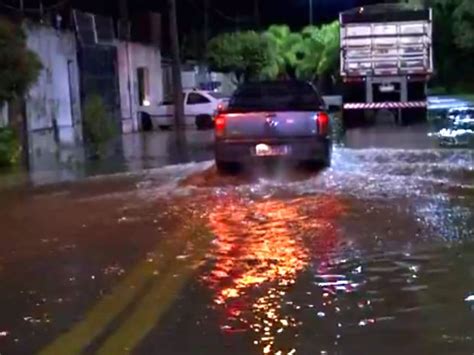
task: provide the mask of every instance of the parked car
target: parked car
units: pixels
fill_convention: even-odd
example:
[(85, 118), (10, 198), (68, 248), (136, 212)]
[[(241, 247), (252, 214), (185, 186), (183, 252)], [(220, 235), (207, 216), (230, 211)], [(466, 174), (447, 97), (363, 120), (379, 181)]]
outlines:
[[(224, 107), (229, 99), (224, 95), (217, 92), (213, 92), (197, 90), (187, 90), (183, 92), (185, 119), (185, 125), (190, 126), (194, 125), (199, 129), (203, 129), (212, 128), (214, 124), (214, 118), (220, 107)], [(166, 100), (156, 107), (148, 106), (142, 106), (140, 110), (142, 117), (142, 124), (145, 120), (151, 128), (155, 128), (158, 127), (162, 129), (168, 129), (174, 125), (174, 104), (172, 100)]]
[(455, 107), (448, 110), (447, 114), (447, 118), (451, 121), (461, 120), (466, 119), (473, 119), (474, 117), (474, 107), (472, 106), (462, 106), (458, 107)]
[(279, 82), (264, 82), (244, 84), (235, 92), (226, 109), (215, 118), (215, 159), (218, 170), (224, 172), (237, 163), (246, 163), (271, 158), (285, 159), (292, 161), (305, 161), (317, 166), (330, 166), (332, 146), (330, 136), (330, 119), (324, 108), (324, 102), (311, 84), (299, 81), (281, 81)]

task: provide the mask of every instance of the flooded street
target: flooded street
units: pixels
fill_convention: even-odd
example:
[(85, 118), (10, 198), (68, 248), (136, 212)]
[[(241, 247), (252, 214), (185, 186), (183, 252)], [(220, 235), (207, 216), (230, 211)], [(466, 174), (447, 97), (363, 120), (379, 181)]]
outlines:
[(5, 191), (0, 198), (0, 222), (3, 228), (0, 255), (0, 354), (234, 354), (473, 354), (474, 342), (474, 149), (440, 149), (426, 134), (415, 129), (411, 138), (404, 134), (391, 135), (389, 130), (350, 133), (346, 147), (335, 147), (332, 168), (315, 173), (300, 167), (277, 167), (242, 172), (235, 176), (218, 176), (211, 160), (212, 148), (195, 149), (201, 155), (194, 162), (156, 168), (151, 158), (151, 166), (137, 166), (133, 170), (150, 169), (139, 173), (94, 178), (78, 183)]

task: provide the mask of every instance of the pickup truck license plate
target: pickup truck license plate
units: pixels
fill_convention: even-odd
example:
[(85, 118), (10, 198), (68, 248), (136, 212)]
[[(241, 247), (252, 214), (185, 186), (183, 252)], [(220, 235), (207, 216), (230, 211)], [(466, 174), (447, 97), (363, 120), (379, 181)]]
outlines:
[(255, 146), (255, 155), (258, 156), (281, 156), (288, 155), (290, 151), (289, 147), (285, 145), (272, 146), (262, 143)]

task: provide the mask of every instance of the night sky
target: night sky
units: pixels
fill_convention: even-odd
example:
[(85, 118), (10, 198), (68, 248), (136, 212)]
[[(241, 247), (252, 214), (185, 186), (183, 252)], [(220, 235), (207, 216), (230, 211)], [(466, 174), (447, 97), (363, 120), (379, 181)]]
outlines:
[[(222, 32), (238, 30), (262, 30), (273, 24), (288, 24), (293, 30), (298, 30), (309, 24), (309, 0), (259, 0), (260, 26), (257, 25), (254, 8), (255, 0), (208, 0), (209, 4), (208, 18), (209, 18), (208, 38)], [(176, 0), (178, 9), (177, 13), (180, 38), (184, 58), (190, 58), (203, 57), (205, 45), (204, 24), (204, 6), (205, 0)], [(59, 11), (63, 17), (63, 24), (68, 26), (72, 8), (107, 16), (119, 18), (119, 0), (23, 0), (26, 13), (33, 17), (39, 13), (38, 9), (41, 1), (45, 10), (49, 10), (51, 18), (55, 18), (55, 14)], [(359, 6), (382, 2), (388, 0), (313, 0), (313, 18), (315, 24), (327, 23), (337, 19), (339, 12)], [(167, 6), (167, 0), (128, 0), (130, 17), (138, 16), (151, 11), (162, 13), (162, 34), (161, 38), (162, 50), (166, 56), (169, 51), (169, 44)], [(14, 9), (19, 7), (20, 0), (0, 0), (0, 13), (18, 13)], [(141, 19), (132, 23), (143, 23)]]
[[(209, 23), (212, 33), (235, 28), (255, 28), (254, 13), (254, 0), (209, 0), (210, 5), (209, 18)], [(262, 26), (267, 26), (274, 23), (285, 23), (296, 29), (307, 25), (309, 20), (308, 4), (309, 0), (259, 0), (261, 21)], [(72, 7), (105, 15), (118, 16), (118, 0), (23, 0), (26, 9), (38, 9), (41, 1), (46, 9), (59, 4), (58, 8), (68, 8)], [(186, 32), (190, 30), (202, 30), (204, 14), (204, 0), (176, 0), (178, 5), (178, 19), (182, 31)], [(336, 18), (340, 11), (358, 6), (377, 2), (373, 0), (313, 0), (315, 23), (328, 22)], [(166, 0), (128, 0), (131, 14), (135, 14), (150, 11), (166, 13)], [(0, 0), (0, 8), (13, 7), (18, 7), (21, 0)]]

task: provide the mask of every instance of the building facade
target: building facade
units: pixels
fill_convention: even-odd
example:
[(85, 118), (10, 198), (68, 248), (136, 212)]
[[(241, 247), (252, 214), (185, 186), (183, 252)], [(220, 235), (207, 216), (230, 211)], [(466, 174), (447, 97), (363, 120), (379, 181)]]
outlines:
[(120, 102), (123, 133), (129, 133), (135, 131), (141, 130), (139, 113), (142, 106), (159, 105), (163, 100), (163, 80), (161, 64), (161, 53), (159, 48), (150, 44), (145, 44), (134, 42), (120, 41), (117, 48), (119, 85), (120, 89)]
[(43, 68), (37, 81), (31, 88), (26, 96), (25, 104), (28, 130), (33, 131), (57, 128), (80, 132), (81, 128), (81, 106), (79, 86), (79, 77), (76, 40), (74, 33), (66, 31), (58, 31), (53, 28), (36, 24), (26, 23), (27, 44), (28, 48), (36, 53), (42, 63)]

